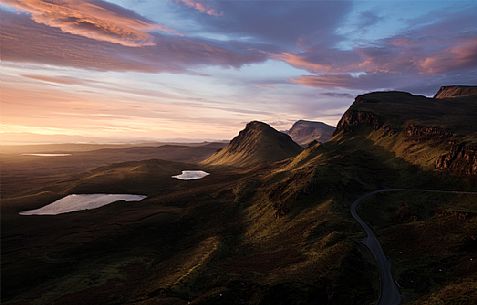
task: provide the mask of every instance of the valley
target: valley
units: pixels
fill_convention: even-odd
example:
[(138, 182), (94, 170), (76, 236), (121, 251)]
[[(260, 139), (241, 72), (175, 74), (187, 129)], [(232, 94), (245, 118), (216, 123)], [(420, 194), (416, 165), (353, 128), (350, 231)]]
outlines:
[[(102, 304), (281, 304), (285, 305), (302, 304), (473, 304), (475, 300), (475, 238), (477, 167), (476, 95), (454, 87), (440, 90), (440, 98), (428, 98), (401, 92), (378, 92), (358, 96), (342, 118), (328, 141), (319, 140), (300, 146), (289, 136), (262, 122), (252, 121), (229, 143), (205, 143), (201, 145), (166, 145), (155, 147), (115, 147), (80, 151), (57, 148), (26, 152), (30, 154), (72, 154), (60, 157), (42, 157), (5, 153), (1, 154), (2, 228), (2, 303), (9, 304)], [(23, 211), (35, 210), (72, 194), (133, 194), (148, 196), (137, 202), (116, 201), (97, 208), (53, 215), (19, 215)], [(454, 193), (435, 193), (428, 190), (459, 191)]]

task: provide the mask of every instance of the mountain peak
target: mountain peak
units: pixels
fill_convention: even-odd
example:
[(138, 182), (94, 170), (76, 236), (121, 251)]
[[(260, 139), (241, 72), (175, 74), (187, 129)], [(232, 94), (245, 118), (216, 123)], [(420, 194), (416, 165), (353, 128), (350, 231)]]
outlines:
[(301, 147), (297, 144), (287, 135), (276, 130), (268, 124), (258, 121), (253, 121), (248, 123), (244, 129), (239, 132), (239, 135), (232, 139), (228, 145), (207, 159), (202, 163), (213, 165), (228, 165), (241, 167), (252, 166), (269, 163), (284, 159), (295, 155), (300, 152)]
[(294, 141), (301, 145), (305, 146), (311, 142), (315, 140), (321, 142), (326, 142), (331, 138), (335, 128), (322, 122), (314, 121), (302, 120), (298, 120), (292, 125), (291, 129), (286, 132)]
[(250, 122), (246, 124), (246, 128), (271, 128), (270, 125), (269, 125), (265, 123), (260, 121), (254, 120), (255, 121), (250, 121)]
[(301, 119), (297, 121), (292, 125), (308, 124), (325, 125), (326, 125), (325, 123), (317, 121), (305, 120)]

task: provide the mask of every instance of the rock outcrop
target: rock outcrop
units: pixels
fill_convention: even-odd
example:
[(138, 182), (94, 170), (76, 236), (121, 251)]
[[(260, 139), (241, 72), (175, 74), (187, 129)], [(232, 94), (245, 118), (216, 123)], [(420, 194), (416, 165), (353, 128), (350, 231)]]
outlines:
[(374, 113), (369, 111), (363, 111), (352, 109), (351, 108), (345, 112), (343, 116), (339, 122), (335, 131), (335, 134), (346, 132), (350, 132), (354, 130), (360, 129), (364, 127), (370, 127), (375, 130), (379, 129), (382, 125), (382, 123), (378, 116)]
[(449, 171), (464, 176), (473, 176), (477, 175), (477, 145), (473, 144), (469, 144), (465, 143), (452, 143), (449, 152), (441, 156), (436, 160), (435, 164), (436, 168), (442, 171)]
[(444, 139), (452, 137), (453, 133), (448, 129), (440, 127), (434, 126), (421, 126), (413, 124), (409, 124), (405, 129), (405, 133), (407, 137), (412, 138), (418, 140), (435, 140), (439, 138)]
[(439, 90), (434, 97), (435, 98), (440, 99), (457, 97), (466, 96), (472, 96), (477, 95), (477, 86), (472, 86), (454, 85), (450, 85), (448, 86), (441, 86)]

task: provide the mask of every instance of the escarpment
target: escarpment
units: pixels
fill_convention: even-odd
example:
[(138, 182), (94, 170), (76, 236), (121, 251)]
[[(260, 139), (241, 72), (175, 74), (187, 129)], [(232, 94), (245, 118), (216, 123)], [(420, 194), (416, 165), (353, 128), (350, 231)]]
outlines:
[(469, 86), (447, 86), (440, 89), (435, 99), (403, 92), (376, 92), (358, 96), (353, 104), (345, 113), (338, 124), (335, 133), (343, 138), (357, 135), (364, 136), (397, 156), (415, 165), (453, 175), (464, 176), (476, 176), (477, 140), (477, 95), (473, 95), (475, 87)]
[(477, 86), (473, 86), (453, 85), (449, 85), (447, 86), (441, 86), (437, 93), (435, 94), (434, 98), (440, 99), (457, 97), (468, 96), (476, 96), (477, 94)]

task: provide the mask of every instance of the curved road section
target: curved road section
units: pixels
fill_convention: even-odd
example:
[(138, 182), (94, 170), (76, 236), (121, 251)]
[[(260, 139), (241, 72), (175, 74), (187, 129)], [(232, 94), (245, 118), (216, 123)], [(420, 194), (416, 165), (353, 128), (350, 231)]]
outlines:
[(362, 196), (353, 202), (351, 208), (351, 213), (353, 217), (361, 226), (367, 235), (363, 242), (371, 252), (376, 260), (380, 276), (380, 296), (377, 305), (399, 305), (401, 302), (401, 296), (398, 288), (392, 276), (391, 267), (391, 263), (385, 255), (383, 250), (373, 231), (360, 217), (357, 212), (357, 208), (362, 201), (378, 193), (402, 191), (413, 191), (430, 192), (464, 194), (472, 194), (476, 196), (477, 192), (455, 191), (433, 190), (405, 189), (385, 189), (373, 191)]

